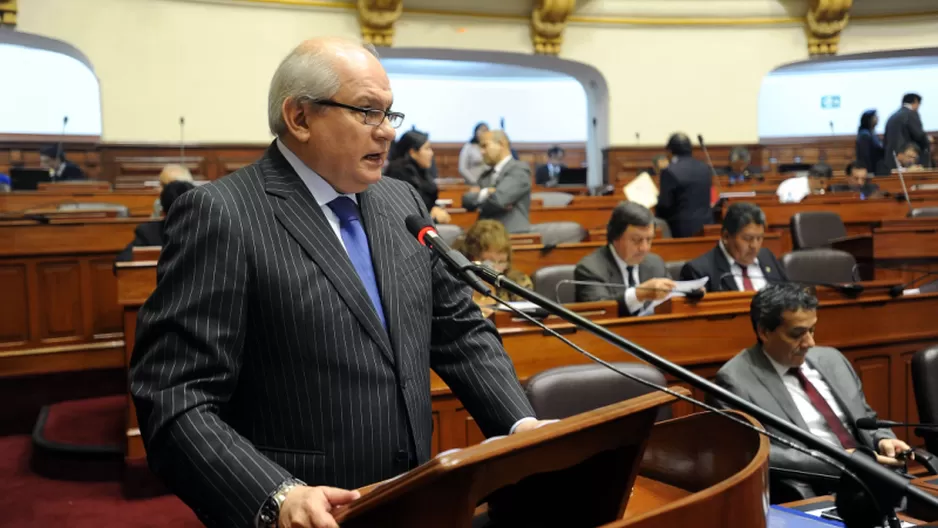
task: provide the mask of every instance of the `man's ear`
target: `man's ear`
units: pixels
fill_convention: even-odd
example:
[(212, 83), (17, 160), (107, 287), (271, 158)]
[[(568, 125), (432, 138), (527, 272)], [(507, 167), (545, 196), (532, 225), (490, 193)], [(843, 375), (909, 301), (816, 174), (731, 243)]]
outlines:
[(760, 325), (757, 325), (757, 329), (756, 331), (759, 338), (762, 343), (764, 343), (768, 340), (770, 332)]
[(314, 111), (311, 103), (301, 102), (294, 98), (286, 98), (283, 103), (281, 109), (282, 114), (288, 133), (301, 143), (306, 143), (310, 137), (309, 121), (310, 113)]

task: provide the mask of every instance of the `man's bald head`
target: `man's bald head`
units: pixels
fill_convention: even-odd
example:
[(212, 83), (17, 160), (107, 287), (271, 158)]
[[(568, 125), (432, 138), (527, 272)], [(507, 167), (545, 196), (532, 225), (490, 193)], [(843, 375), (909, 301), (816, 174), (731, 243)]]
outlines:
[(174, 181), (183, 181), (192, 182), (193, 180), (191, 173), (186, 167), (176, 164), (171, 164), (164, 166), (159, 176), (160, 187), (164, 187)]
[(349, 39), (337, 37), (321, 37), (302, 42), (282, 61), (275, 72), (270, 85), (268, 97), (268, 119), (271, 132), (278, 137), (286, 131), (286, 124), (283, 115), (284, 102), (305, 99), (312, 101), (329, 99), (337, 93), (344, 79), (349, 77), (349, 72), (357, 68), (364, 68), (377, 61), (377, 52), (372, 45)]
[(510, 141), (504, 130), (492, 130), (482, 134), (480, 138), (480, 145), (485, 163), (490, 166), (494, 166), (499, 162), (511, 155)]

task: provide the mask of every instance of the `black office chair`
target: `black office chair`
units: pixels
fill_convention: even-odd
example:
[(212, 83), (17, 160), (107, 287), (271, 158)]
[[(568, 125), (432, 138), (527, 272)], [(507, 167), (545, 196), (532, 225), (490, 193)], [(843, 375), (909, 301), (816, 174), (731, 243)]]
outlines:
[[(938, 424), (938, 345), (918, 352), (913, 355), (911, 362), (911, 375), (920, 423)], [(918, 427), (915, 431), (916, 435), (924, 439), (927, 451), (938, 454), (938, 431), (929, 431)], [(935, 471), (938, 474), (938, 467), (934, 467)], [(916, 459), (920, 458), (916, 452)]]
[(832, 240), (847, 236), (846, 228), (840, 216), (835, 212), (819, 211), (815, 212), (802, 212), (794, 214), (790, 220), (790, 228), (793, 246), (795, 250), (818, 248), (829, 248)]
[(931, 217), (938, 217), (938, 207), (923, 207), (913, 209), (908, 213), (908, 217), (914, 218)]
[[(622, 376), (603, 366), (595, 364), (560, 367), (541, 372), (530, 378), (525, 385), (525, 391), (539, 419), (560, 419), (646, 394), (655, 390)], [(635, 376), (659, 385), (665, 385), (665, 379), (662, 373), (653, 367), (642, 363), (620, 362), (612, 365)], [(667, 419), (672, 415), (670, 406), (659, 410), (658, 420)]]
[(676, 281), (680, 280), (680, 274), (683, 268), (687, 261), (670, 261), (665, 263), (666, 268), (671, 278)]
[(534, 291), (543, 296), (563, 304), (576, 302), (576, 294), (575, 285), (567, 283), (560, 285), (561, 281), (574, 279), (574, 275), (575, 265), (570, 264), (568, 265), (558, 265), (548, 266), (538, 269), (534, 274), (532, 278), (534, 285)]
[(789, 280), (798, 282), (813, 283), (849, 283), (857, 281), (856, 272), (857, 264), (854, 256), (844, 251), (829, 249), (805, 249), (786, 254), (782, 258), (782, 264)]
[(588, 231), (579, 224), (575, 222), (561, 221), (563, 222), (550, 222), (530, 225), (530, 232), (541, 234), (543, 246), (553, 246), (563, 243), (576, 243), (585, 240), (588, 236)]

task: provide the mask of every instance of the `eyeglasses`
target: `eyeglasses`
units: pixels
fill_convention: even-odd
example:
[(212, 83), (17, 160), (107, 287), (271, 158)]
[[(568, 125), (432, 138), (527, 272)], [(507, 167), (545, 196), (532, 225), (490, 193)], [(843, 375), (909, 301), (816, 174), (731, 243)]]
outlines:
[(340, 108), (362, 113), (364, 116), (364, 124), (371, 126), (379, 126), (386, 118), (393, 129), (396, 129), (402, 125), (405, 116), (403, 113), (386, 110), (359, 107), (330, 100), (317, 100), (311, 102), (324, 106), (328, 106)]
[(509, 263), (507, 260), (494, 261), (490, 260), (483, 260), (481, 263), (483, 266), (497, 270), (503, 270), (508, 267)]

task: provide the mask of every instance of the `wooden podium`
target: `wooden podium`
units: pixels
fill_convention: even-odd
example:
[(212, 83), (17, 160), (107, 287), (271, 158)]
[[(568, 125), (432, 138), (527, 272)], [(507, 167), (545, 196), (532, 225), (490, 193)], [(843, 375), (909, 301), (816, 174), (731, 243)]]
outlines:
[[(488, 526), (638, 527), (689, 524), (700, 526), (726, 526), (731, 518), (734, 525), (751, 527), (766, 526), (768, 441), (753, 431), (717, 415), (705, 413), (653, 424), (659, 407), (676, 401), (672, 396), (654, 393), (577, 415), (529, 432), (500, 438), (468, 448), (446, 452), (400, 477), (363, 490), (363, 497), (334, 515), (343, 528), (371, 527), (447, 527), (470, 528), (479, 505), (487, 503)], [(743, 420), (758, 423), (740, 414)]]

